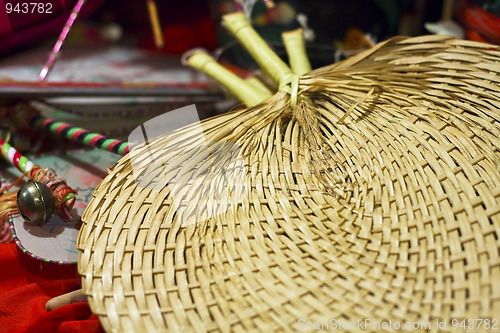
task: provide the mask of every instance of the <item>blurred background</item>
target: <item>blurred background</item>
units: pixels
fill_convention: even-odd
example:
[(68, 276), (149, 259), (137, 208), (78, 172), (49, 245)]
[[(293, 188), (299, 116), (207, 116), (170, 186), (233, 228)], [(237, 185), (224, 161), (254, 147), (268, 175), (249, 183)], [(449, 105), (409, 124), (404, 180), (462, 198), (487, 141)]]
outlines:
[[(181, 1), (157, 0), (156, 4), (166, 45), (160, 51), (155, 48), (145, 0), (87, 0), (78, 19), (68, 37), (68, 43), (114, 43), (145, 48), (164, 53), (178, 55), (193, 47), (202, 47), (212, 50), (227, 43), (230, 38), (219, 24), (221, 15), (237, 10), (245, 10), (251, 17), (254, 25), (266, 40), (280, 42), (280, 32), (306, 25), (315, 33), (309, 42), (314, 45), (340, 49), (362, 46), (361, 36), (365, 34), (371, 42), (377, 42), (396, 35), (412, 36), (431, 33), (449, 33), (466, 38), (494, 43), (500, 43), (500, 0), (355, 0), (347, 1), (333, 0), (329, 1), (313, 0), (238, 1), (228, 0), (187, 0)], [(0, 26), (0, 54), (5, 56), (54, 39), (62, 29), (71, 8), (76, 4), (78, 0), (49, 0), (54, 6), (51, 14), (27, 14), (19, 12), (0, 13), (0, 18), (7, 19)], [(4, 5), (22, 3), (18, 0), (2, 0)]]
[[(238, 10), (245, 12), (258, 32), (285, 61), (286, 57), (281, 40), (281, 33), (299, 27), (303, 29), (309, 57), (314, 68), (342, 60), (388, 38), (398, 35), (412, 36), (435, 33), (500, 45), (500, 0), (283, 0), (155, 0), (164, 46), (156, 47), (148, 5), (152, 0), (86, 0), (80, 14), (71, 28), (45, 82), (41, 82), (39, 77), (73, 7), (83, 0), (47, 0), (51, 5), (51, 13), (23, 13), (20, 6), (24, 0), (0, 0), (0, 34), (0, 105), (6, 106), (0, 110), (0, 118), (4, 126), (9, 127), (13, 142), (25, 147), (31, 145), (17, 135), (26, 131), (19, 129), (12, 106), (41, 100), (47, 107), (43, 110), (47, 115), (122, 139), (139, 124), (161, 113), (190, 104), (196, 104), (201, 118), (225, 112), (238, 103), (206, 77), (181, 65), (180, 58), (183, 53), (195, 47), (205, 48), (222, 64), (240, 76), (247, 77), (258, 74), (258, 67), (220, 24), (222, 15)], [(94, 95), (85, 90), (89, 85), (95, 88)]]

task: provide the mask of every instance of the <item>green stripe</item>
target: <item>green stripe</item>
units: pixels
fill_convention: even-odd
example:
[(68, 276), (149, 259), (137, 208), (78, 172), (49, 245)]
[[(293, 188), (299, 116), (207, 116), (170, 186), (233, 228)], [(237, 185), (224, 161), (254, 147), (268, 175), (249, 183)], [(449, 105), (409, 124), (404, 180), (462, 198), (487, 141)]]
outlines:
[(92, 138), (97, 137), (95, 136), (99, 136), (99, 134), (95, 133), (91, 133), (89, 134), (85, 137), (83, 141), (85, 144), (89, 144)]
[(49, 130), (52, 132), (56, 132), (57, 128), (63, 124), (65, 123), (60, 122), (56, 122), (54, 123), (53, 123), (49, 126)]
[(76, 197), (76, 195), (74, 193), (70, 192), (71, 193), (67, 193), (63, 198), (61, 202), (61, 203), (65, 204), (64, 203), (67, 201), (71, 199), (77, 198)]
[(73, 127), (67, 132), (66, 136), (71, 139), (72, 138), (74, 133), (82, 128), (74, 127)]
[(111, 139), (106, 139), (102, 144), (101, 146), (102, 148), (107, 150), (108, 146), (112, 143), (116, 141), (117, 140)]
[(19, 167), (22, 172), (26, 172), (26, 164), (28, 161), (28, 160), (25, 156), (21, 156), (19, 162)]
[(127, 147), (127, 143), (126, 142), (122, 142), (120, 145), (118, 150), (118, 154), (123, 155), (124, 153), (125, 148)]
[(9, 144), (5, 142), (2, 148), (2, 154), (6, 160), (8, 157), (7, 152), (10, 147), (10, 145)]

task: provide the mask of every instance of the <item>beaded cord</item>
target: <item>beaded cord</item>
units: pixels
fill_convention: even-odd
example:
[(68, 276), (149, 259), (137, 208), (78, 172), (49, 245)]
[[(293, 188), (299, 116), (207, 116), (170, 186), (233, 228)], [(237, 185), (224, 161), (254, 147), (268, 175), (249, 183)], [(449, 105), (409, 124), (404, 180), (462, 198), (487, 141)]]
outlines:
[(53, 170), (35, 165), (30, 172), (30, 178), (35, 181), (40, 182), (46, 185), (52, 191), (55, 201), (55, 205), (60, 208), (63, 215), (65, 219), (71, 219), (68, 212), (72, 209), (76, 199), (77, 190), (73, 189), (67, 185), (65, 179), (57, 175)]

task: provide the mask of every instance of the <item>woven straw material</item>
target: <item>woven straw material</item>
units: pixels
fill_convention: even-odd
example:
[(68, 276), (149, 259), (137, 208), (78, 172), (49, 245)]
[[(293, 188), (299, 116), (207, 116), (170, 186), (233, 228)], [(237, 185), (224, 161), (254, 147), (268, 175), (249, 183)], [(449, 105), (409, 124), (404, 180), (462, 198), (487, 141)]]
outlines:
[[(84, 292), (88, 295), (90, 305), (107, 332), (200, 331), (296, 331), (299, 319), (320, 323), (332, 319), (351, 321), (368, 318), (381, 321), (431, 322), (435, 331), (435, 320), (490, 318), (500, 319), (500, 54), (499, 47), (438, 36), (412, 38), (394, 38), (348, 60), (306, 73), (300, 78), (296, 109), (290, 106), (290, 94), (280, 91), (262, 104), (202, 121), (203, 135), (193, 134), (194, 124), (159, 138), (120, 160), (94, 192), (94, 197), (85, 212), (77, 246), (81, 250), (78, 266)], [(132, 170), (133, 163), (144, 165), (142, 177), (159, 186), (139, 186)], [(175, 173), (176, 185), (163, 186), (162, 174)], [(228, 143), (210, 150), (203, 149), (203, 141)], [(216, 171), (221, 168), (232, 171), (224, 180)], [(448, 323), (446, 331), (460, 332)]]

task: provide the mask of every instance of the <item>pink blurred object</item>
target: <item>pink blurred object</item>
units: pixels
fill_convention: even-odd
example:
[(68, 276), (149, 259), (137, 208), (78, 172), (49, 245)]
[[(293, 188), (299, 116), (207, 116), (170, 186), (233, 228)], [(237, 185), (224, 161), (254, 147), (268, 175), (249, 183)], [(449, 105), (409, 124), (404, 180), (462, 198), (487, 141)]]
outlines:
[(53, 48), (45, 65), (39, 75), (39, 79), (43, 81), (46, 79), (50, 71), (53, 66), (57, 56), (67, 36), (67, 35), (79, 14), (85, 1), (86, 0), (78, 0), (67, 20), (64, 27), (61, 32), (58, 39)]
[[(38, 8), (27, 7), (27, 12), (22, 12), (26, 9), (22, 5), (28, 1), (24, 0), (0, 0), (0, 53), (5, 53), (14, 51), (19, 48), (29, 45), (40, 39), (54, 35), (60, 34), (78, 0), (50, 0), (44, 1), (46, 7), (40, 7), (41, 12), (38, 12)], [(105, 0), (88, 0), (81, 10), (80, 17), (86, 17), (96, 10)], [(8, 13), (7, 6), (9, 3), (10, 13)]]

